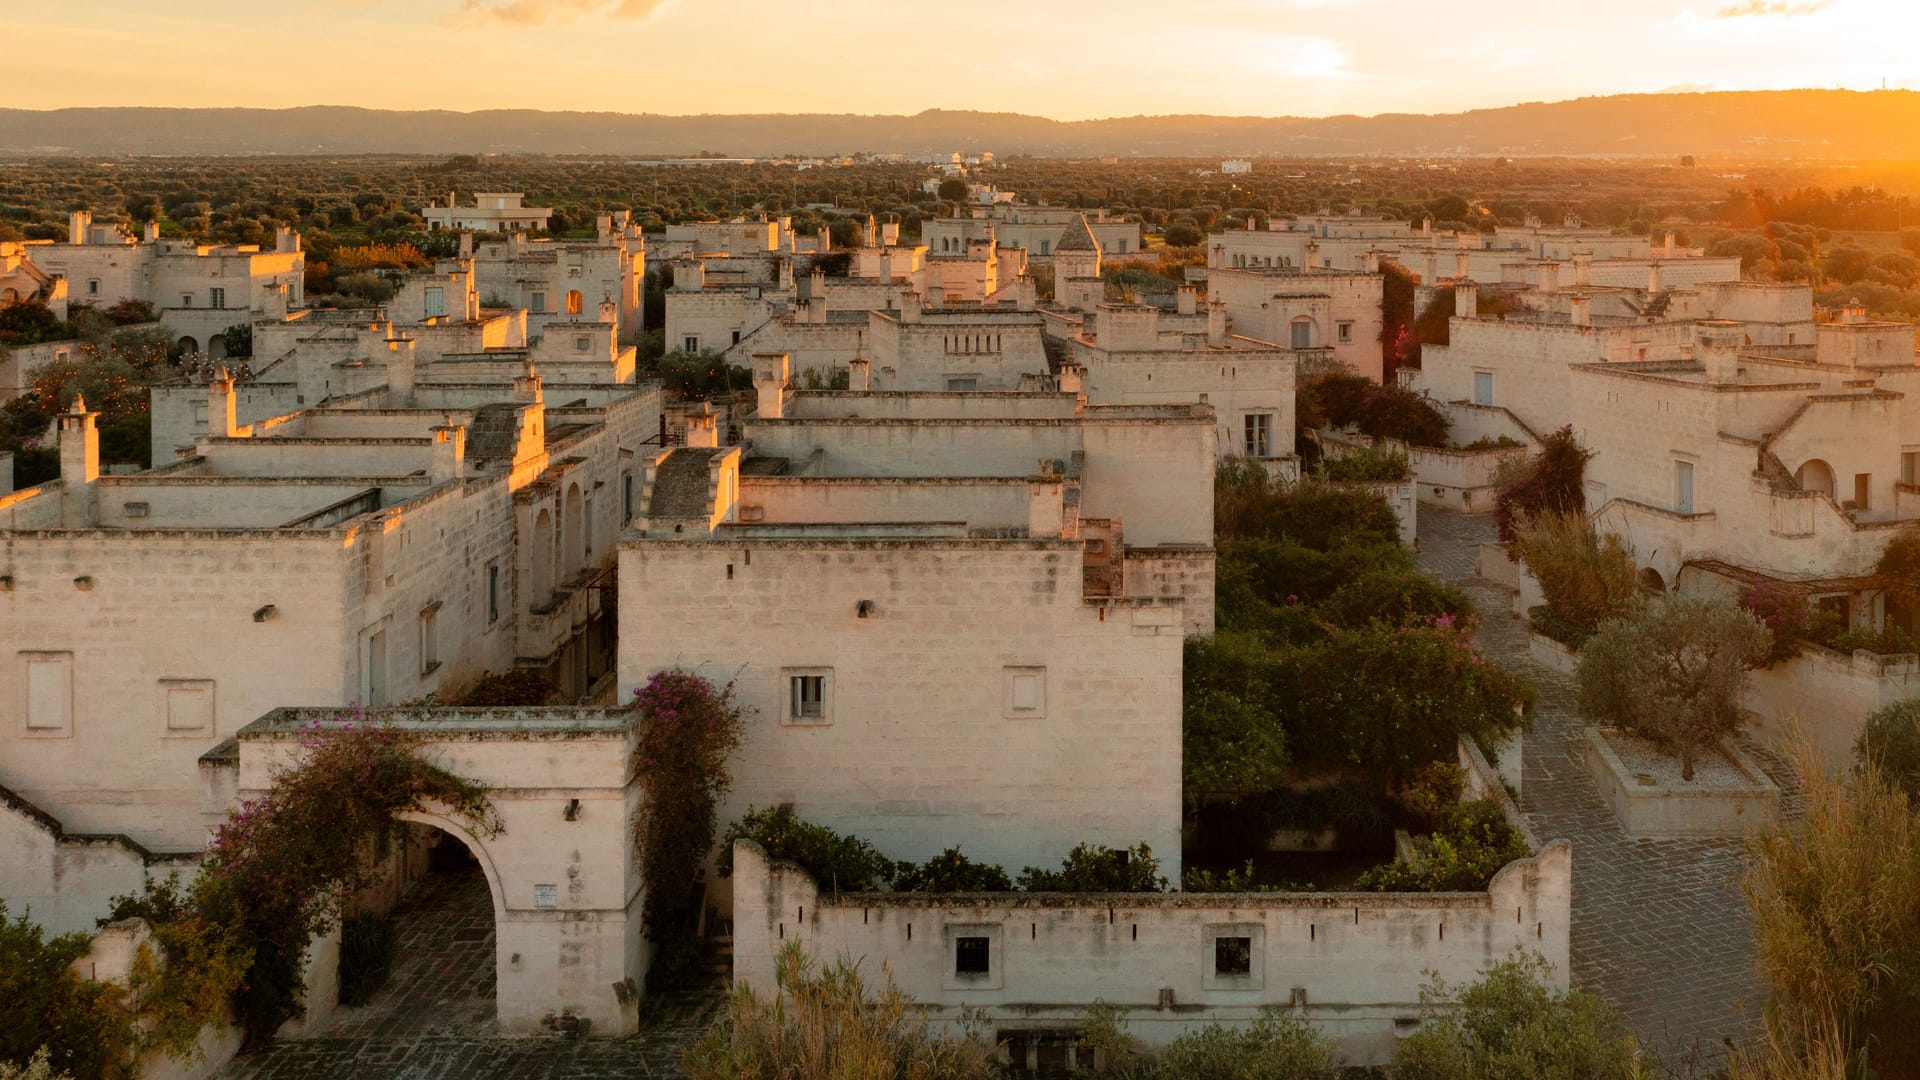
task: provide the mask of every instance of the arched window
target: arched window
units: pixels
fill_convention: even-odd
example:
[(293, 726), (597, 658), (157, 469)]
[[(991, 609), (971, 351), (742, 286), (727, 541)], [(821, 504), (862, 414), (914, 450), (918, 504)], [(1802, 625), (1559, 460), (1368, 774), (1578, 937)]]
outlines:
[(543, 507), (535, 518), (530, 547), (529, 578), (533, 605), (543, 605), (552, 596), (554, 585), (554, 561), (553, 522), (551, 513)]
[(1302, 316), (1293, 320), (1290, 329), (1290, 344), (1292, 348), (1301, 349), (1311, 348), (1313, 344), (1313, 324), (1310, 318)]
[(1795, 475), (1796, 481), (1803, 490), (1820, 492), (1831, 498), (1835, 497), (1835, 475), (1831, 467), (1821, 459), (1811, 459), (1800, 466)]

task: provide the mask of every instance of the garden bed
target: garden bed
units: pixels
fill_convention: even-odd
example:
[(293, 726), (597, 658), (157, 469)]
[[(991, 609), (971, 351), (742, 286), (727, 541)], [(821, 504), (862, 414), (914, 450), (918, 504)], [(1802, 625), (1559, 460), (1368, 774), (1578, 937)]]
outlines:
[(1694, 780), (1683, 781), (1678, 759), (1621, 730), (1589, 727), (1585, 732), (1585, 764), (1625, 832), (1632, 837), (1743, 836), (1772, 823), (1778, 811), (1779, 790), (1754, 760), (1724, 740), (1715, 750), (1696, 759)]

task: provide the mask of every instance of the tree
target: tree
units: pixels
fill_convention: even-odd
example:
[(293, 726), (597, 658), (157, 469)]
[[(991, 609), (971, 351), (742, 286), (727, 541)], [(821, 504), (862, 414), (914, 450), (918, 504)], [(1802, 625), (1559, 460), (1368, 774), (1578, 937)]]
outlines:
[(940, 182), (937, 188), (937, 194), (940, 199), (949, 202), (963, 202), (968, 198), (969, 192), (968, 184), (964, 180), (957, 178), (949, 178)]
[(1734, 1076), (1761, 1078), (1900, 1076), (1920, 1055), (1920, 951), (1920, 835), (1912, 802), (1896, 778), (1869, 756), (1848, 774), (1837, 775), (1803, 737), (1794, 754), (1806, 807), (1803, 821), (1779, 821), (1748, 841), (1743, 891), (1751, 912), (1759, 966), (1769, 986), (1763, 1047), (1738, 1058)]
[(1585, 643), (1578, 671), (1581, 711), (1592, 722), (1620, 727), (1652, 741), (1680, 758), (1683, 779), (1692, 781), (1697, 755), (1738, 730), (1743, 719), (1738, 696), (1747, 670), (1765, 663), (1771, 643), (1766, 628), (1752, 614), (1721, 598), (1670, 594), (1646, 605), (1631, 616), (1606, 623)]
[(1605, 1003), (1589, 992), (1549, 990), (1552, 967), (1538, 954), (1525, 954), (1499, 963), (1473, 984), (1451, 986), (1436, 977), (1421, 993), (1422, 1026), (1396, 1046), (1389, 1072), (1391, 1080), (1630, 1080), (1646, 1074), (1634, 1036), (1622, 1032), (1616, 1017)]
[(1397, 262), (1385, 261), (1382, 265), (1382, 329), (1381, 336), (1383, 383), (1395, 382), (1395, 372), (1402, 367), (1420, 368), (1421, 353), (1420, 344), (1414, 330), (1417, 281), (1415, 275)]
[(1582, 512), (1551, 511), (1528, 519), (1510, 543), (1512, 552), (1539, 584), (1545, 602), (1540, 611), (1531, 613), (1535, 630), (1577, 649), (1605, 622), (1629, 613), (1639, 598), (1632, 554), (1618, 535), (1600, 536), (1593, 522)]
[(1882, 708), (1869, 715), (1855, 744), (1855, 755), (1859, 762), (1873, 765), (1882, 775), (1905, 791), (1909, 799), (1920, 803), (1920, 699), (1907, 699)]
[(1500, 540), (1511, 542), (1523, 521), (1548, 513), (1581, 513), (1585, 511), (1584, 467), (1593, 454), (1579, 444), (1569, 424), (1541, 438), (1541, 454), (1523, 460), (1507, 459), (1496, 474), (1496, 522)]
[(1163, 230), (1163, 239), (1168, 247), (1189, 247), (1197, 245), (1205, 240), (1205, 233), (1193, 219), (1185, 218), (1170, 224)]

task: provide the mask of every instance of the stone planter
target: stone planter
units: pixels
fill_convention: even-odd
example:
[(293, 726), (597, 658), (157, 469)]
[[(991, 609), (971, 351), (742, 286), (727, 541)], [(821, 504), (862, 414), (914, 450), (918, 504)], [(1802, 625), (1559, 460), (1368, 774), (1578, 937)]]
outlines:
[(1336, 850), (1340, 845), (1339, 830), (1332, 828), (1312, 829), (1288, 828), (1276, 830), (1269, 839), (1265, 849), (1270, 852), (1324, 852)]
[(1558, 641), (1529, 629), (1529, 656), (1537, 663), (1549, 669), (1571, 677), (1575, 675), (1579, 664), (1579, 655), (1577, 651)]
[(1619, 734), (1614, 729), (1586, 728), (1584, 758), (1590, 774), (1627, 835), (1639, 838), (1748, 835), (1771, 823), (1778, 812), (1779, 790), (1754, 760), (1724, 740), (1718, 747), (1739, 779), (1733, 781), (1664, 783), (1649, 775), (1631, 770), (1608, 739)]

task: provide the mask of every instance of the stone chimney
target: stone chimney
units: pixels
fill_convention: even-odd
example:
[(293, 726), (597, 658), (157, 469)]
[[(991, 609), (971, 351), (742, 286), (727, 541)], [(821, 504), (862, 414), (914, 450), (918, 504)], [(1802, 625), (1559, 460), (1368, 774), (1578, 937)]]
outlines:
[(265, 319), (278, 322), (285, 320), (289, 308), (288, 287), (284, 282), (270, 282), (263, 288), (262, 315)]
[(466, 434), (466, 425), (448, 424), (432, 427), (432, 442), (429, 476), (432, 483), (437, 484), (462, 478), (464, 474), (464, 461)]
[(411, 406), (414, 399), (416, 370), (415, 353), (415, 341), (409, 337), (388, 338), (386, 343), (389, 353), (387, 360), (387, 378), (388, 398), (390, 406), (405, 408)]
[(1076, 362), (1069, 361), (1062, 364), (1057, 377), (1059, 392), (1074, 394), (1083, 398), (1085, 394), (1084, 381), (1084, 368)]
[(473, 235), (471, 231), (462, 230), (459, 238), (458, 259), (465, 261), (473, 259)]
[(674, 265), (674, 289), (681, 291), (700, 291), (704, 288), (705, 280), (704, 262), (695, 259), (683, 258), (676, 261)]
[(880, 237), (882, 246), (891, 247), (899, 245), (900, 227), (899, 222), (887, 222), (880, 225)]
[(1362, 260), (1362, 272), (1369, 274), (1380, 273), (1380, 252), (1372, 250), (1363, 253)]
[(1197, 314), (1197, 288), (1189, 284), (1183, 284), (1176, 287), (1176, 312), (1180, 315), (1190, 316)]
[(856, 358), (849, 361), (849, 389), (854, 392), (868, 392), (870, 384), (870, 360), (863, 358)]
[(157, 243), (160, 235), (160, 228), (158, 222), (145, 222), (142, 228), (142, 241), (146, 243)]
[(1591, 298), (1583, 294), (1572, 296), (1569, 300), (1570, 321), (1572, 325), (1584, 327), (1591, 325)]
[(916, 291), (908, 290), (900, 294), (900, 322), (905, 323), (921, 323), (923, 311), (920, 293)]
[(824, 308), (828, 289), (826, 272), (820, 269), (813, 269), (810, 274), (808, 280), (808, 298), (819, 303)]
[(1661, 262), (1654, 261), (1649, 263), (1647, 291), (1650, 295), (1660, 292), (1663, 287), (1663, 276)]
[(1207, 336), (1208, 344), (1212, 346), (1223, 346), (1227, 343), (1228, 333), (1228, 321), (1224, 302), (1216, 299), (1207, 304), (1208, 325)]
[(600, 322), (617, 326), (618, 320), (618, 306), (609, 299), (603, 299), (598, 308)]
[(235, 382), (225, 366), (221, 364), (208, 383), (207, 435), (212, 438), (235, 438), (238, 432)]
[(1592, 274), (1593, 254), (1586, 252), (1573, 254), (1574, 276), (1574, 284), (1576, 288), (1586, 288), (1592, 286)]
[(1676, 237), (1674, 232), (1670, 230), (1665, 232), (1664, 236), (1663, 251), (1663, 257), (1667, 259), (1672, 259), (1676, 257)]
[(878, 270), (878, 279), (884, 283), (890, 283), (893, 279), (893, 256), (891, 250), (883, 249), (879, 255)]
[(94, 482), (99, 477), (99, 434), (97, 428), (98, 413), (87, 410), (83, 397), (76, 393), (71, 410), (58, 418), (58, 442), (62, 499), (62, 526), (68, 528), (92, 527)]
[(91, 222), (91, 212), (86, 210), (77, 210), (71, 212), (69, 216), (69, 244), (76, 245), (86, 245), (89, 241), (89, 233)]
[(1867, 320), (1865, 307), (1856, 299), (1851, 299), (1841, 310), (1839, 321), (1843, 324), (1854, 325), (1864, 324)]
[(1470, 255), (1465, 251), (1456, 251), (1454, 262), (1454, 277), (1461, 279), (1467, 279), (1471, 277), (1470, 268)]
[(1065, 518), (1064, 482), (1057, 478), (1036, 478), (1029, 480), (1029, 505), (1028, 536), (1033, 539), (1057, 538), (1063, 535)]
[(1454, 282), (1455, 317), (1472, 319), (1477, 318), (1478, 312), (1477, 283), (1465, 279)]
[(513, 400), (518, 403), (543, 403), (542, 381), (533, 362), (529, 362), (523, 374), (514, 379), (514, 391)]
[(1031, 276), (1023, 273), (1012, 283), (1013, 300), (1015, 309), (1021, 311), (1033, 311), (1037, 305), (1037, 289)]
[(296, 233), (289, 227), (284, 226), (276, 228), (274, 252), (279, 253), (293, 253), (301, 250), (300, 240)]
[(718, 447), (717, 416), (713, 411), (710, 403), (702, 402), (699, 409), (688, 413), (686, 419), (686, 446), (693, 448), (714, 448)]
[(756, 353), (751, 357), (753, 380), (757, 395), (757, 413), (759, 420), (782, 420), (789, 381), (790, 354), (783, 353)]
[(1705, 320), (1696, 325), (1694, 349), (1694, 357), (1702, 364), (1708, 382), (1718, 384), (1738, 382), (1738, 351), (1743, 339), (1742, 324), (1727, 320)]
[(1428, 249), (1423, 256), (1424, 269), (1420, 279), (1424, 283), (1431, 283), (1438, 280), (1438, 261), (1437, 252)]
[(1539, 291), (1546, 293), (1553, 293), (1559, 290), (1560, 264), (1555, 260), (1539, 265)]

